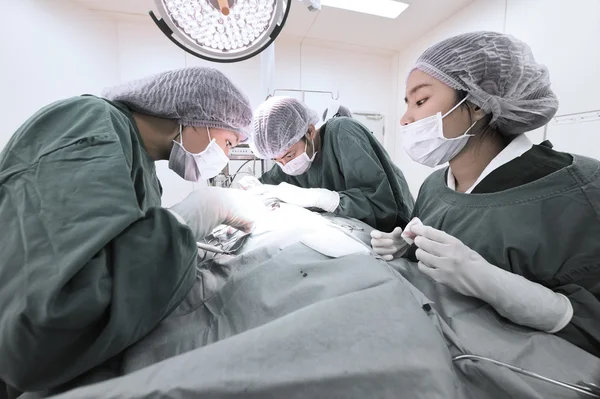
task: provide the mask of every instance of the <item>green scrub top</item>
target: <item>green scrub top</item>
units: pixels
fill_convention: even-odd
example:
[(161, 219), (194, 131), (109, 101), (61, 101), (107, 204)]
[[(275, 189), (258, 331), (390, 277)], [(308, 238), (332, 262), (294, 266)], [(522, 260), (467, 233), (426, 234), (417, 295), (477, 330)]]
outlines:
[(145, 150), (132, 115), (125, 107), (91, 96), (81, 96), (54, 103), (40, 110), (18, 129), (0, 155), (0, 218), (3, 230), (0, 251), (0, 380), (21, 391), (47, 390), (65, 383), (113, 357), (146, 335), (184, 299), (194, 283), (197, 249), (192, 232), (176, 220), (169, 211), (161, 207), (161, 190), (153, 161)]
[[(446, 186), (447, 169), (434, 172), (424, 183), (417, 198), (414, 215), (420, 218), (424, 224), (443, 231), (459, 239), (466, 245), (483, 256), (489, 263), (538, 283), (568, 297), (573, 305), (574, 315), (569, 325), (556, 334), (596, 356), (600, 356), (600, 161), (573, 155), (569, 165), (536, 180), (501, 191), (482, 194), (467, 194), (456, 192)], [(522, 160), (516, 159), (513, 164), (526, 164), (543, 169), (554, 163), (561, 164), (566, 155), (547, 148), (535, 146)], [(502, 184), (508, 181), (521, 180), (518, 175), (530, 176), (531, 170), (515, 171), (508, 165), (499, 169), (495, 181)]]
[(285, 174), (278, 165), (262, 176), (260, 180), (265, 184), (279, 184), (284, 182), (304, 188), (322, 188), (338, 192), (340, 196), (340, 203), (334, 214), (358, 219), (379, 230), (388, 232), (399, 226), (404, 228), (408, 222), (414, 205), (414, 201), (402, 172), (391, 160), (383, 147), (366, 127), (356, 120), (344, 116), (330, 120), (318, 130), (321, 137), (321, 148), (308, 171), (298, 176), (290, 176)]

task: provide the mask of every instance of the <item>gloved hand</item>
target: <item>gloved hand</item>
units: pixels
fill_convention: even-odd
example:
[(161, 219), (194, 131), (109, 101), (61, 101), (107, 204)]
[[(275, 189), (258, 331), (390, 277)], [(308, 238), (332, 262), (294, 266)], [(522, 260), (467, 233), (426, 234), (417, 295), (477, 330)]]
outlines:
[(418, 247), (416, 256), (419, 260), (419, 269), (434, 280), (451, 288), (464, 295), (478, 298), (488, 303), (501, 315), (517, 324), (552, 333), (559, 331), (569, 323), (573, 314), (573, 308), (568, 298), (543, 286), (490, 264), (479, 254), (468, 247), (456, 238), (446, 233), (428, 226), (414, 225), (411, 230), (416, 234), (415, 243)]
[(407, 225), (404, 231), (398, 227), (394, 229), (391, 233), (384, 233), (375, 229), (371, 233), (371, 244), (375, 252), (385, 260), (390, 261), (396, 258), (403, 256), (411, 245), (413, 244), (415, 235), (412, 230), (412, 227), (416, 225), (422, 225), (421, 219), (414, 217)]
[(318, 208), (328, 212), (334, 212), (339, 205), (340, 197), (338, 193), (330, 190), (318, 188), (313, 188), (307, 189), (299, 187), (286, 183), (282, 183), (276, 186), (263, 185), (264, 190), (262, 195), (278, 199), (284, 202), (306, 208)]
[(371, 233), (371, 243), (373, 250), (385, 260), (390, 261), (403, 255), (408, 250), (409, 246), (402, 236), (403, 231), (400, 227), (396, 227), (391, 233), (384, 233), (375, 229)]
[(262, 183), (254, 176), (243, 176), (236, 184), (235, 182), (234, 188), (238, 188), (244, 190), (250, 190), (262, 186)]
[(236, 228), (245, 232), (251, 231), (254, 225), (254, 221), (266, 214), (267, 210), (263, 203), (255, 196), (238, 189), (231, 189), (211, 187), (194, 191), (182, 201), (169, 209), (177, 218), (192, 230), (197, 240), (201, 241), (217, 226), (223, 224)]

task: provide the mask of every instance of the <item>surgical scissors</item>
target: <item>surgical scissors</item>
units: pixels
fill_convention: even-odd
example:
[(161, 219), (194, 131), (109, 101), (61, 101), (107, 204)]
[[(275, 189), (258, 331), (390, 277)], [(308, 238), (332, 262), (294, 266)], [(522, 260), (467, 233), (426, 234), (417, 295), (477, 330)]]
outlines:
[(596, 398), (600, 398), (600, 390), (598, 386), (590, 383), (580, 382), (577, 384), (571, 384), (552, 379), (524, 369), (499, 361), (481, 356), (473, 355), (460, 355), (453, 358), (452, 361), (455, 362), (464, 360), (485, 361), (490, 362), (496, 365), (508, 368), (512, 371), (546, 382), (559, 386), (563, 388), (572, 390), (588, 397)]

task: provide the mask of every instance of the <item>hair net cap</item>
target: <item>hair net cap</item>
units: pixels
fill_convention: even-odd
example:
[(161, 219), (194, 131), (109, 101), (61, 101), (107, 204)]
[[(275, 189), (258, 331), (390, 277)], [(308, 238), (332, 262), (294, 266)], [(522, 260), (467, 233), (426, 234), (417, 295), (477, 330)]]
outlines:
[(352, 117), (351, 111), (345, 106), (334, 100), (324, 112), (322, 119), (324, 123), (331, 119), (335, 117)]
[(339, 116), (343, 117), (347, 117), (352, 118), (352, 114), (350, 110), (350, 109), (343, 105), (340, 105), (338, 111)]
[(269, 99), (262, 104), (257, 110), (254, 117), (253, 128), (251, 135), (251, 147), (254, 153), (260, 158), (271, 159), (279, 157), (295, 144), (307, 133), (311, 124), (315, 125), (319, 122), (319, 118), (316, 112), (310, 109), (298, 100), (292, 97), (276, 96)]
[(197, 67), (188, 68), (164, 72), (154, 76), (139, 80), (126, 83), (107, 90), (102, 94), (106, 99), (124, 103), (134, 111), (158, 117), (177, 120), (182, 126), (199, 126), (213, 128), (220, 128), (232, 131), (240, 135), (240, 141), (247, 139), (252, 119), (252, 108), (246, 95), (238, 88), (221, 72), (213, 68)]
[(528, 45), (512, 36), (493, 32), (474, 32), (456, 36), (443, 41), (427, 49), (418, 59), (415, 67), (455, 89), (466, 91), (468, 101), (481, 108), (485, 112), (492, 115), (491, 125), (504, 135), (518, 135), (545, 125), (557, 113), (558, 101), (550, 86), (549, 74), (547, 68), (537, 63)]

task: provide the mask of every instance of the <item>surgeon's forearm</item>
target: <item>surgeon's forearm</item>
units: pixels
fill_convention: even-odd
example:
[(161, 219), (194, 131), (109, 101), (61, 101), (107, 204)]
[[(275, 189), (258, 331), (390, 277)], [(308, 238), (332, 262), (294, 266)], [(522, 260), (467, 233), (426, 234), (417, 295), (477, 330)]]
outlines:
[(339, 206), (340, 202), (340, 196), (337, 192), (325, 189), (312, 189), (315, 193), (315, 197), (316, 201), (315, 206), (327, 212), (334, 213)]
[[(0, 380), (24, 392), (44, 391), (62, 385), (120, 353), (150, 332), (181, 303), (191, 289), (196, 279), (197, 246), (191, 232), (182, 226), (164, 208), (152, 207), (143, 216), (122, 229), (115, 218), (108, 219), (108, 230), (97, 234), (83, 235), (78, 247), (70, 240), (64, 242), (64, 236), (55, 239), (58, 248), (76, 248), (90, 251), (88, 257), (79, 256), (74, 251), (62, 253), (60, 258), (50, 257), (58, 266), (53, 274), (54, 281), (41, 281), (37, 286), (14, 284), (28, 274), (17, 275), (1, 288), (0, 296), (9, 311), (2, 313), (3, 334), (0, 340)], [(47, 253), (29, 251), (31, 265), (44, 263)], [(25, 307), (20, 301), (23, 295), (36, 296), (39, 300), (27, 302)], [(99, 250), (95, 249), (96, 243), (107, 238), (111, 239)], [(124, 218), (137, 218), (138, 213), (127, 213)], [(106, 235), (106, 231), (118, 231), (113, 237)]]
[[(382, 231), (390, 231), (394, 229), (395, 212), (387, 212), (382, 209), (375, 209), (370, 198), (366, 196), (364, 192), (360, 189), (355, 188), (339, 192), (340, 198), (340, 202), (334, 213), (339, 216), (355, 218)], [(389, 221), (389, 223), (381, 223), (381, 221)]]
[(486, 283), (479, 288), (479, 298), (490, 304), (499, 314), (517, 324), (551, 333), (555, 333), (561, 330), (570, 322), (573, 315), (573, 310), (570, 300), (562, 294), (556, 293), (550, 289), (519, 276), (496, 267), (493, 267), (486, 279)]

